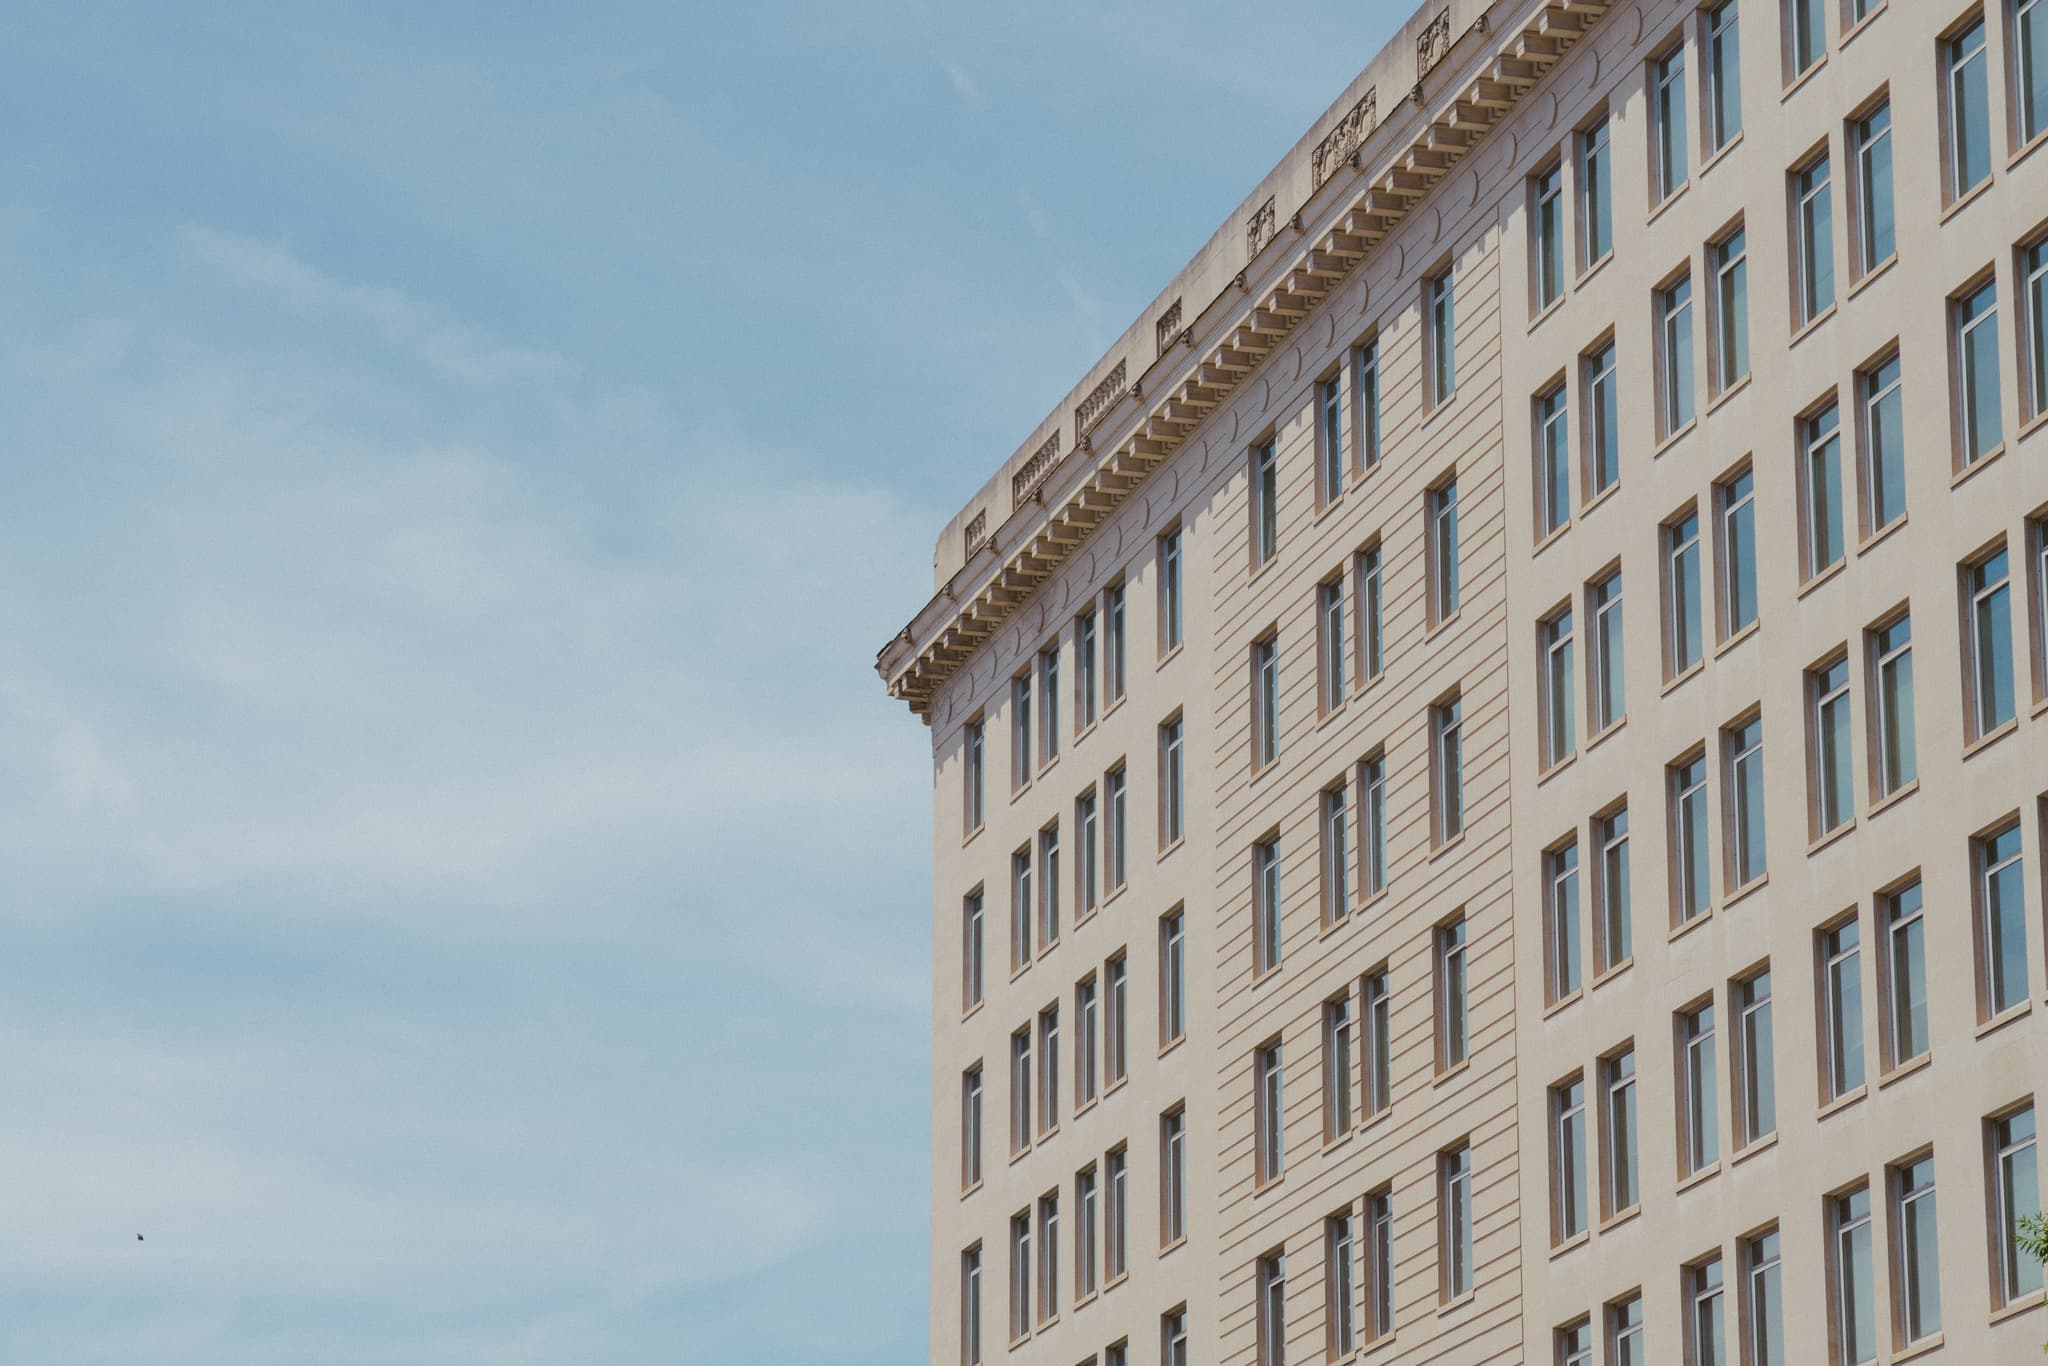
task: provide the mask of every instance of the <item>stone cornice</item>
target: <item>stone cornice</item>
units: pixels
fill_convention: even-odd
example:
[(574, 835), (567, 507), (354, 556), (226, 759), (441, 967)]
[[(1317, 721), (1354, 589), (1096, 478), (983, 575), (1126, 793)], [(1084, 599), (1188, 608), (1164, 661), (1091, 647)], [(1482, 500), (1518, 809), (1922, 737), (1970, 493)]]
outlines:
[[(1348, 178), (1334, 167), (1291, 219), (1281, 219), (1269, 201), (1245, 227), (1255, 246), (1253, 262), (1169, 345), (1163, 335), (1160, 357), (1132, 385), (1105, 399), (1091, 429), (1062, 460), (1056, 434), (1013, 482), (1013, 514), (978, 545), (965, 564), (879, 653), (876, 666), (889, 691), (929, 722), (936, 692), (1151, 473), (1177, 451), (1365, 260), (1608, 9), (1616, 0), (1520, 0), (1493, 7), (1524, 15), (1519, 25), (1495, 25), (1489, 10), (1462, 36), (1452, 36), (1446, 9), (1418, 41), (1416, 103), (1435, 112), (1414, 124), (1413, 136), (1370, 149), (1372, 173), (1364, 169), (1373, 136), (1395, 119), (1349, 133), (1348, 161), (1360, 171)], [(1471, 77), (1432, 93), (1424, 87), (1467, 39), (1493, 34), (1492, 51), (1473, 62)]]

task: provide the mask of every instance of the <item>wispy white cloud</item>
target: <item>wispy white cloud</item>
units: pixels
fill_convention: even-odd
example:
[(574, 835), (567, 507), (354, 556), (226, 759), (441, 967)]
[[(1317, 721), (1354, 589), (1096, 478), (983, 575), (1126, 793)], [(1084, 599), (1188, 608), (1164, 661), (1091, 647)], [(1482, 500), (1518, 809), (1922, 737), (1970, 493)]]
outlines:
[(970, 105), (979, 101), (982, 96), (981, 88), (972, 73), (953, 59), (942, 59), (940, 64), (949, 85), (962, 102)]

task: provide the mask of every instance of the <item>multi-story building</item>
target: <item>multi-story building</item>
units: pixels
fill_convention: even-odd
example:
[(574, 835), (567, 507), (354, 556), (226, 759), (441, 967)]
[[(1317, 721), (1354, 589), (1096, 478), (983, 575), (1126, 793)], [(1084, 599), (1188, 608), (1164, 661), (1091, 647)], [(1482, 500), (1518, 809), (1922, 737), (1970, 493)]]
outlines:
[(934, 596), (879, 656), (883, 680), (930, 725), (935, 780), (931, 1360), (1113, 1366), (1348, 1361), (1710, 1365), (2039, 1359), (2042, 1268), (2013, 1251), (2014, 1219), (2039, 1207), (2038, 1115), (2048, 1080), (2048, 0), (1432, 0), (941, 534)]

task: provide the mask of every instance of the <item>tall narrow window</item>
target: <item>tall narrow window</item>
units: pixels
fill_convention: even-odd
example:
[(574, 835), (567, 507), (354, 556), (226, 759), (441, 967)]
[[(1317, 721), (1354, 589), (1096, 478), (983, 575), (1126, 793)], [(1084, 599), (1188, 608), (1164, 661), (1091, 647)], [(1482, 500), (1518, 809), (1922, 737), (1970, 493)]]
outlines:
[(1472, 1157), (1468, 1143), (1459, 1145), (1439, 1155), (1439, 1189), (1442, 1301), (1450, 1302), (1461, 1298), (1473, 1289), (1472, 1238)]
[(1120, 583), (1105, 589), (1103, 613), (1105, 621), (1104, 661), (1106, 666), (1105, 681), (1106, 702), (1113, 703), (1125, 696), (1127, 681), (1127, 661), (1125, 619), (1125, 587)]
[(1258, 1260), (1256, 1271), (1257, 1293), (1257, 1320), (1256, 1327), (1258, 1366), (1285, 1366), (1285, 1314), (1286, 1286), (1283, 1254), (1276, 1252)]
[(1030, 963), (1033, 953), (1035, 903), (1033, 893), (1031, 852), (1028, 845), (1012, 854), (1012, 971), (1018, 970)]
[(1990, 1122), (1990, 1145), (1993, 1162), (1991, 1197), (1993, 1238), (1998, 1249), (1996, 1287), (2000, 1304), (2014, 1304), (2031, 1297), (2038, 1297), (2043, 1287), (2043, 1264), (2032, 1249), (2021, 1244), (2021, 1222), (2041, 1213), (2035, 1110), (2031, 1104)]
[(1161, 982), (1160, 1001), (1160, 1036), (1162, 1046), (1183, 1038), (1186, 1032), (1186, 975), (1185, 912), (1176, 909), (1160, 921)]
[(1931, 1155), (1894, 1168), (1896, 1252), (1900, 1278), (1898, 1315), (1905, 1344), (1911, 1345), (1941, 1332), (1940, 1283), (1934, 1162)]
[(1253, 643), (1251, 654), (1251, 683), (1253, 758), (1255, 768), (1262, 768), (1277, 760), (1279, 748), (1279, 660), (1277, 636), (1270, 634)]
[(1380, 457), (1380, 393), (1377, 360), (1377, 338), (1361, 344), (1355, 353), (1354, 368), (1354, 428), (1358, 450), (1358, 462), (1362, 469), (1369, 471), (1377, 465)]
[(1850, 125), (1856, 184), (1857, 233), (1857, 270), (1866, 275), (1893, 257), (1896, 251), (1893, 162), (1890, 107), (1887, 101)]
[(1099, 1027), (1098, 983), (1092, 974), (1075, 985), (1075, 1016), (1076, 1036), (1074, 1041), (1075, 1101), (1077, 1110), (1095, 1101), (1100, 1093), (1100, 1074), (1098, 1065)]
[(1098, 908), (1100, 888), (1100, 837), (1096, 794), (1092, 789), (1076, 801), (1075, 821), (1077, 846), (1075, 864), (1076, 922), (1092, 914)]
[(1823, 1067), (1822, 1077), (1827, 1099), (1831, 1101), (1858, 1091), (1865, 1083), (1859, 924), (1853, 916), (1820, 933), (1819, 942), (1822, 964)]
[(1255, 970), (1262, 973), (1276, 968), (1281, 961), (1282, 947), (1281, 931), (1282, 921), (1281, 867), (1278, 838), (1274, 837), (1257, 843), (1253, 849)]
[(1042, 1136), (1057, 1128), (1059, 1120), (1058, 1092), (1059, 1088), (1060, 1025), (1057, 1005), (1041, 1010), (1038, 1017), (1039, 1073), (1039, 1131)]
[(1277, 509), (1278, 493), (1277, 444), (1275, 439), (1269, 437), (1254, 449), (1252, 460), (1251, 506), (1253, 555), (1252, 562), (1255, 569), (1269, 561), (1277, 552)]
[(1855, 815), (1853, 776), (1852, 717), (1848, 660), (1844, 656), (1809, 672), (1809, 693), (1812, 710), (1814, 811), (1816, 834), (1826, 834), (1848, 823)]
[(1617, 482), (1620, 474), (1618, 402), (1615, 369), (1615, 345), (1610, 342), (1582, 360), (1586, 389), (1585, 418), (1588, 450), (1586, 477), (1589, 498), (1596, 497)]
[(1726, 0), (1709, 10), (1706, 17), (1705, 45), (1708, 68), (1708, 134), (1711, 152), (1727, 146), (1742, 130), (1742, 114), (1738, 6), (1735, 0)]
[(1028, 1027), (1019, 1030), (1011, 1036), (1011, 1150), (1013, 1155), (1029, 1149), (1034, 1133), (1031, 1122), (1032, 1088), (1031, 1053), (1031, 1035)]
[(1712, 246), (1715, 280), (1714, 379), (1718, 389), (1725, 391), (1749, 375), (1747, 311), (1746, 233), (1741, 227)]
[(1342, 437), (1343, 396), (1340, 372), (1318, 384), (1318, 443), (1319, 493), (1324, 506), (1337, 501), (1343, 494), (1346, 463)]
[(1890, 526), (1906, 513), (1905, 456), (1900, 359), (1895, 353), (1859, 376), (1863, 396), (1866, 532), (1871, 535)]
[(1832, 403), (1802, 422), (1803, 461), (1801, 487), (1805, 500), (1805, 527), (1806, 575), (1810, 579), (1839, 563), (1845, 554), (1839, 431), (1837, 406)]
[(1649, 1366), (1644, 1340), (1642, 1296), (1634, 1294), (1608, 1306), (1606, 1311), (1609, 1341), (1608, 1366)]
[(1584, 1232), (1587, 1226), (1585, 1085), (1583, 1077), (1576, 1077), (1551, 1089), (1553, 1244), (1565, 1242)]
[(1776, 1133), (1774, 1047), (1771, 976), (1767, 969), (1737, 983), (1734, 1002), (1738, 1011), (1740, 1088), (1739, 1092), (1743, 1147)]
[(1729, 801), (1729, 875), (1732, 888), (1743, 888), (1762, 877), (1767, 870), (1764, 772), (1762, 754), (1762, 731), (1760, 717), (1753, 717), (1724, 731)]
[(1658, 312), (1660, 323), (1660, 392), (1661, 436), (1669, 438), (1691, 423), (1694, 418), (1692, 288), (1690, 277), (1682, 277), (1658, 293)]
[(1383, 631), (1382, 559), (1379, 545), (1375, 542), (1359, 553), (1356, 562), (1358, 581), (1359, 645), (1361, 659), (1362, 681), (1368, 682), (1379, 677), (1384, 668)]
[(1160, 727), (1160, 760), (1161, 782), (1160, 812), (1161, 848), (1168, 848), (1182, 840), (1184, 830), (1184, 789), (1183, 722), (1178, 716)]
[(981, 1286), (982, 1256), (981, 1249), (979, 1245), (962, 1253), (961, 1270), (962, 1283), (961, 1300), (961, 1366), (979, 1366), (983, 1359), (981, 1343)]
[(1367, 1242), (1366, 1331), (1368, 1341), (1378, 1341), (1394, 1330), (1394, 1288), (1393, 1219), (1390, 1187), (1382, 1187), (1366, 1195), (1365, 1203), (1365, 1222)]
[(1659, 201), (1669, 198), (1685, 185), (1689, 176), (1686, 81), (1684, 48), (1681, 44), (1653, 64), (1653, 97), (1655, 113), (1655, 186)]
[(1780, 1235), (1776, 1228), (1744, 1241), (1744, 1252), (1749, 1348), (1748, 1366), (1783, 1366), (1787, 1360), (1783, 1343), (1784, 1308), (1783, 1304)]
[(1092, 609), (1076, 617), (1074, 627), (1075, 649), (1075, 671), (1074, 694), (1077, 730), (1084, 731), (1092, 727), (1097, 719), (1099, 706), (1099, 681), (1096, 613)]
[(1436, 962), (1435, 967), (1438, 1049), (1438, 1072), (1444, 1072), (1464, 1062), (1467, 1055), (1468, 1027), (1467, 964), (1467, 929), (1465, 920), (1460, 916), (1436, 930)]
[(1539, 631), (1542, 659), (1543, 711), (1542, 741), (1544, 767), (1554, 766), (1576, 752), (1575, 725), (1576, 687), (1574, 664), (1573, 615), (1568, 606), (1540, 624)]
[(1043, 1195), (1038, 1202), (1039, 1296), (1038, 1317), (1042, 1324), (1058, 1314), (1058, 1284), (1059, 1220), (1058, 1197), (1056, 1192)]
[(2025, 900), (2020, 827), (2016, 824), (1975, 841), (1974, 854), (1981, 970), (1985, 987), (1981, 1017), (1987, 1020), (2026, 1002), (2028, 977)]
[(1162, 654), (1171, 652), (1181, 644), (1183, 636), (1182, 534), (1178, 527), (1159, 537), (1157, 554), (1160, 568), (1160, 647)]
[(1362, 983), (1362, 1013), (1364, 1024), (1363, 1061), (1364, 1073), (1363, 1102), (1367, 1116), (1383, 1113), (1391, 1105), (1391, 1006), (1387, 971), (1382, 967), (1367, 974)]
[(1991, 170), (1989, 99), (1985, 26), (1981, 16), (1945, 44), (1950, 198), (1959, 198), (1987, 178)]
[(1612, 1056), (1603, 1063), (1605, 1091), (1605, 1139), (1606, 1211), (1611, 1217), (1635, 1206), (1640, 1200), (1636, 1074), (1636, 1054), (1632, 1046)]
[(1966, 467), (1989, 455), (2003, 444), (2002, 407), (2000, 392), (1996, 281), (1988, 277), (1983, 283), (1951, 301), (1957, 383), (1957, 400), (1961, 464)]
[(1350, 886), (1349, 809), (1347, 787), (1341, 783), (1322, 793), (1321, 832), (1321, 853), (1325, 924), (1333, 924), (1343, 919), (1350, 910)]
[(1681, 1061), (1680, 1070), (1681, 1152), (1686, 1175), (1703, 1170), (1718, 1161), (1718, 1111), (1715, 1013), (1711, 1001), (1680, 1015)]
[(1075, 1180), (1075, 1205), (1077, 1221), (1074, 1234), (1076, 1287), (1077, 1300), (1092, 1296), (1098, 1287), (1097, 1224), (1097, 1174), (1092, 1165), (1077, 1174)]
[(1591, 623), (1589, 642), (1589, 667), (1591, 671), (1591, 732), (1597, 736), (1620, 722), (1626, 715), (1626, 672), (1621, 571), (1616, 570), (1588, 586), (1587, 597)]
[(1383, 891), (1388, 881), (1386, 787), (1386, 768), (1384, 754), (1376, 754), (1360, 765), (1360, 829), (1362, 896), (1368, 899)]
[(1835, 1332), (1840, 1366), (1862, 1366), (1876, 1359), (1876, 1327), (1872, 1211), (1867, 1185), (1830, 1199), (1831, 1263), (1835, 1305)]
[(1454, 287), (1451, 269), (1446, 267), (1426, 281), (1429, 326), (1427, 339), (1431, 381), (1430, 402), (1433, 407), (1451, 399), (1456, 387), (1456, 351)]
[(1057, 942), (1060, 930), (1059, 895), (1060, 877), (1059, 872), (1060, 852), (1058, 827), (1054, 825), (1040, 832), (1039, 842), (1040, 939), (1041, 948), (1049, 948)]
[[(2022, 250), (2020, 263), (2022, 298), (2025, 314), (2022, 341), (2027, 382), (2025, 386), (2028, 411), (2036, 417), (2048, 412), (2048, 239), (2041, 239)], [(2048, 30), (2048, 9), (2041, 9), (2039, 23)], [(2042, 54), (2043, 67), (2048, 67), (2048, 54)]]
[(1453, 478), (1430, 490), (1426, 497), (1428, 508), (1428, 548), (1430, 560), (1430, 600), (1433, 623), (1441, 623), (1457, 613), (1460, 601), (1458, 506), (1458, 485)]
[(2018, 0), (2014, 13), (2014, 20), (2020, 136), (2023, 143), (2030, 142), (2048, 129), (2048, 6), (2040, 0)]
[(1347, 668), (1346, 609), (1343, 578), (1339, 575), (1321, 584), (1318, 589), (1319, 646), (1322, 708), (1326, 714), (1343, 705), (1347, 695)]
[(1573, 841), (1550, 851), (1545, 855), (1547, 916), (1546, 937), (1549, 954), (1549, 999), (1553, 1003), (1567, 999), (1578, 992), (1581, 986), (1581, 933), (1579, 899), (1579, 856), (1577, 842)]
[(1756, 621), (1758, 604), (1754, 482), (1753, 471), (1747, 466), (1716, 488), (1721, 534), (1720, 624), (1723, 640), (1731, 639)]
[(2007, 553), (2002, 548), (1967, 567), (1968, 615), (1966, 633), (1969, 649), (1971, 719), (1973, 738), (1988, 736), (2014, 718), (2013, 648), (2010, 614), (2010, 579)]
[(1826, 29), (1821, 0), (1790, 0), (1788, 18), (1791, 57), (1794, 76), (1800, 75), (1813, 67), (1827, 55)]
[(1351, 1132), (1354, 1116), (1352, 1091), (1353, 1071), (1353, 1025), (1348, 994), (1325, 1003), (1323, 1015), (1323, 1069), (1325, 1141), (1332, 1141)]
[(1013, 789), (1021, 788), (1030, 781), (1033, 771), (1032, 724), (1032, 681), (1029, 672), (1017, 676), (1012, 681), (1012, 766)]
[(1107, 1283), (1114, 1283), (1126, 1274), (1128, 1266), (1129, 1165), (1127, 1148), (1120, 1146), (1105, 1154), (1105, 1172), (1105, 1277)]
[(1162, 1316), (1162, 1351), (1161, 1356), (1162, 1366), (1189, 1366), (1186, 1312), (1184, 1308), (1171, 1311)]
[(1284, 1170), (1283, 1062), (1280, 1042), (1276, 1040), (1254, 1051), (1254, 1064), (1256, 1175), (1260, 1184), (1276, 1180)]
[(1535, 286), (1535, 306), (1540, 313), (1562, 296), (1564, 284), (1562, 166), (1554, 165), (1531, 178), (1532, 219), (1532, 251)]
[(1105, 1043), (1105, 1072), (1108, 1085), (1115, 1086), (1127, 1077), (1128, 1012), (1128, 983), (1127, 960), (1121, 952), (1108, 959), (1105, 965)]
[(1569, 432), (1565, 385), (1561, 383), (1535, 400), (1536, 434), (1536, 482), (1539, 520), (1537, 530), (1539, 539), (1558, 531), (1569, 519), (1571, 510)]
[(1040, 763), (1048, 763), (1060, 754), (1059, 695), (1060, 653), (1058, 645), (1054, 644), (1040, 652), (1038, 661), (1043, 722), (1040, 728), (1041, 740)]
[(1685, 1273), (1688, 1311), (1688, 1366), (1727, 1366), (1723, 1299), (1723, 1270), (1721, 1257), (1715, 1256), (1703, 1262), (1687, 1268)]
[(1701, 661), (1703, 651), (1701, 612), (1701, 556), (1698, 512), (1690, 510), (1664, 527), (1662, 540), (1666, 564), (1665, 580), (1667, 616), (1666, 666), (1668, 678), (1677, 678)]
[(1594, 828), (1600, 851), (1599, 878), (1599, 960), (1602, 971), (1610, 970), (1630, 960), (1632, 956), (1628, 830), (1628, 809), (1623, 805), (1595, 821)]
[(983, 1067), (979, 1062), (962, 1074), (962, 1189), (971, 1190), (982, 1182), (983, 1082)]
[(1930, 1043), (1922, 884), (1916, 880), (1883, 898), (1888, 995), (1887, 1030), (1891, 1067), (1896, 1068), (1925, 1054)]
[(1583, 235), (1584, 269), (1604, 259), (1612, 249), (1612, 212), (1610, 122), (1605, 116), (1582, 133), (1579, 155), (1579, 181), (1580, 215)]
[(1823, 155), (1793, 173), (1797, 246), (1796, 273), (1798, 323), (1809, 324), (1831, 308), (1835, 300), (1830, 165), (1828, 157)]
[(967, 725), (964, 737), (964, 826), (969, 833), (980, 830), (985, 823), (985, 721), (978, 717)]
[(1675, 921), (1681, 925), (1706, 912), (1711, 902), (1709, 832), (1706, 802), (1707, 764), (1705, 757), (1697, 755), (1672, 765), (1667, 771), (1671, 798)]
[(984, 1000), (984, 894), (978, 889), (964, 898), (962, 944), (963, 966), (963, 1009), (971, 1009)]
[(1184, 1107), (1177, 1106), (1161, 1117), (1161, 1207), (1162, 1215), (1161, 1246), (1171, 1246), (1185, 1237), (1186, 1219), (1185, 1185), (1186, 1167), (1186, 1115)]
[(1127, 878), (1127, 780), (1126, 769), (1121, 764), (1104, 775), (1104, 800), (1106, 808), (1106, 820), (1104, 832), (1104, 847), (1107, 886), (1113, 891), (1125, 885)]
[(1432, 777), (1435, 787), (1433, 798), (1437, 841), (1441, 846), (1462, 834), (1464, 822), (1463, 782), (1462, 699), (1454, 696), (1432, 708)]
[(1331, 1360), (1341, 1360), (1351, 1355), (1358, 1345), (1356, 1310), (1358, 1292), (1357, 1253), (1352, 1212), (1348, 1209), (1325, 1220), (1326, 1305), (1327, 1309), (1326, 1336), (1327, 1350)]

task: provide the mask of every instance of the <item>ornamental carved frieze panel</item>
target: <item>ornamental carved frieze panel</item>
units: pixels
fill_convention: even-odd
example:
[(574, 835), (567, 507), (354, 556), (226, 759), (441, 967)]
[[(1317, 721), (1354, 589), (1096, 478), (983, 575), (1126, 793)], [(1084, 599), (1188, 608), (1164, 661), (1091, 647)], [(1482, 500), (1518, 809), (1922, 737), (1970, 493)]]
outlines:
[(1421, 81), (1448, 54), (1452, 40), (1450, 12), (1447, 7), (1437, 15), (1417, 41), (1417, 82)]
[(1344, 164), (1355, 154), (1376, 125), (1376, 87), (1369, 89), (1318, 144), (1313, 152), (1313, 184), (1318, 189)]
[(1272, 240), (1277, 230), (1277, 212), (1274, 198), (1270, 196), (1247, 221), (1246, 226), (1249, 256), (1255, 258), (1267, 243)]
[(1126, 386), (1126, 363), (1121, 357), (1112, 370), (1077, 406), (1074, 413), (1074, 427), (1077, 443), (1095, 424), (1113, 403), (1124, 394)]
[(1020, 505), (1033, 494), (1058, 462), (1061, 448), (1061, 433), (1056, 429), (1040, 447), (1013, 476), (1013, 506)]
[(986, 506), (977, 512), (964, 530), (964, 555), (970, 557), (986, 541), (988, 516)]
[(1161, 355), (1177, 340), (1182, 318), (1182, 299), (1176, 298), (1156, 323), (1156, 354)]

